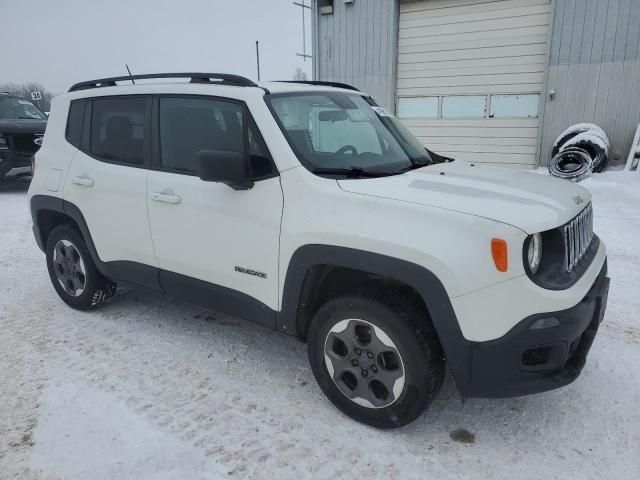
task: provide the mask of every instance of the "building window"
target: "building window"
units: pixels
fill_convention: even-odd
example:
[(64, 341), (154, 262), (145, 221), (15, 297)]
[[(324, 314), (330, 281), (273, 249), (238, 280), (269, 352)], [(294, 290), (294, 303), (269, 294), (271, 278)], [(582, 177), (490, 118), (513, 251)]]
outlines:
[(540, 94), (528, 94), (524, 95), (491, 95), (490, 118), (498, 117), (529, 118), (536, 118), (538, 115), (538, 110)]
[[(454, 95), (419, 97), (399, 97), (397, 103), (397, 117), (402, 118), (440, 118), (444, 119), (467, 118), (537, 118), (540, 94), (512, 94), (510, 95)], [(438, 106), (441, 101), (440, 111)]]
[(438, 97), (399, 97), (398, 102), (397, 111), (400, 118), (438, 118)]
[(444, 96), (442, 99), (442, 118), (483, 118), (486, 116), (487, 106), (487, 96), (456, 95), (454, 96)]

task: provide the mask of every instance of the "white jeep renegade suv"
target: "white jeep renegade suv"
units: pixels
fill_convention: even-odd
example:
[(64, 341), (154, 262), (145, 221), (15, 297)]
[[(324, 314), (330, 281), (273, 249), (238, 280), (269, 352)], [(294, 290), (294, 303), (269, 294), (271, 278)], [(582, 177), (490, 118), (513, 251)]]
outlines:
[[(495, 397), (527, 394), (564, 386), (578, 377), (605, 311), (608, 288), (605, 247), (593, 233), (590, 192), (574, 184), (543, 176), (455, 161), (426, 150), (403, 125), (366, 95), (347, 85), (312, 82), (256, 83), (235, 75), (190, 73), (111, 78), (80, 83), (54, 99), (42, 149), (37, 154), (29, 196), (36, 240), (45, 254), (51, 281), (62, 300), (78, 310), (97, 307), (114, 295), (117, 281), (131, 283), (255, 321), (307, 341), (311, 367), (321, 388), (337, 407), (356, 420), (381, 428), (404, 425), (418, 417), (435, 397), (442, 383), (445, 361), (463, 397)], [(129, 79), (190, 78), (189, 82), (124, 85)]]

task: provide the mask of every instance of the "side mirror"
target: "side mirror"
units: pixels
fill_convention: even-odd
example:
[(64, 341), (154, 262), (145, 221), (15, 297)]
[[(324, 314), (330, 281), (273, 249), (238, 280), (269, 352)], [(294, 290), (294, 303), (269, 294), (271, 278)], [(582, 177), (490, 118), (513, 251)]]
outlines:
[(252, 188), (255, 183), (249, 178), (248, 171), (248, 166), (246, 158), (242, 153), (232, 151), (202, 150), (197, 153), (198, 169), (199, 176), (203, 181), (224, 183), (235, 190), (246, 190)]

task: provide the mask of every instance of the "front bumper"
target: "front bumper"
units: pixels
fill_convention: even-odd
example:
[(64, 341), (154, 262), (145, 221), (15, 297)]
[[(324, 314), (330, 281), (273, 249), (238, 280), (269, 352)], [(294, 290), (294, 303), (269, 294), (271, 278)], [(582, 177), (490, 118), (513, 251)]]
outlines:
[[(509, 397), (541, 392), (561, 387), (574, 381), (580, 374), (606, 309), (609, 286), (606, 260), (595, 282), (587, 294), (576, 306), (560, 311), (533, 315), (521, 321), (506, 334), (498, 339), (481, 342), (465, 342), (464, 359), (457, 359), (456, 364), (460, 366), (466, 364), (464, 375), (456, 375), (456, 382), (464, 397)], [(548, 328), (531, 329), (532, 325), (542, 319), (548, 325), (556, 325)]]

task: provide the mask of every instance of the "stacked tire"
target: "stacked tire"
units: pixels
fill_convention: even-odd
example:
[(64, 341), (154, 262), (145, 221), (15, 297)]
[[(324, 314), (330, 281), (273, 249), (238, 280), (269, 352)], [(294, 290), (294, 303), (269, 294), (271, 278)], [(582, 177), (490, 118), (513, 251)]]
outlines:
[(595, 124), (583, 123), (571, 126), (559, 135), (552, 148), (552, 158), (549, 164), (549, 171), (551, 175), (575, 182), (580, 181), (590, 176), (592, 172), (602, 172), (608, 163), (609, 140), (605, 132)]

